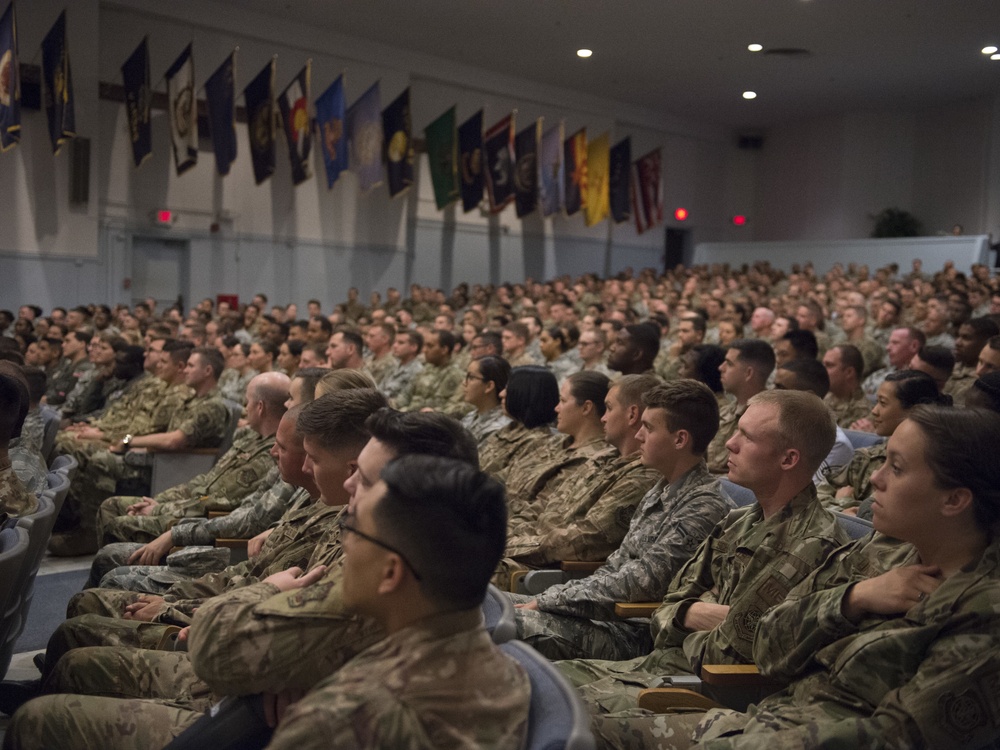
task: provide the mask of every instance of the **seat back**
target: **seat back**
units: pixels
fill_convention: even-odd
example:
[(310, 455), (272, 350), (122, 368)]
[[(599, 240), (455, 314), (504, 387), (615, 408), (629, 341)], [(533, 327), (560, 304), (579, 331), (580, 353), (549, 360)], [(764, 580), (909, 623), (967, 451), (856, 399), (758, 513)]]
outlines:
[(79, 465), (77, 459), (71, 455), (61, 455), (54, 458), (50, 465), (50, 471), (55, 471), (63, 474), (72, 480)]
[(861, 448), (868, 447), (884, 442), (885, 438), (875, 434), (857, 430), (844, 430), (854, 450)]
[(511, 641), (499, 646), (507, 655), (519, 662), (528, 674), (531, 684), (531, 692), (526, 750), (593, 750), (596, 745), (589, 728), (589, 715), (573, 688), (548, 660), (522, 641)]
[(41, 456), (47, 463), (51, 460), (60, 424), (60, 416), (58, 411), (53, 408), (42, 404), (39, 408), (42, 419), (43, 427), (43, 437), (41, 449)]
[(22, 568), (28, 551), (29, 543), (29, 531), (19, 525), (0, 531), (0, 607), (0, 622), (6, 622), (7, 605), (11, 598), (18, 595), (17, 584), (18, 575)]
[(742, 507), (756, 503), (756, 497), (752, 490), (734, 483), (725, 477), (720, 480), (721, 488), (725, 496), (732, 500), (736, 507)]
[(833, 515), (837, 518), (838, 523), (847, 533), (851, 539), (858, 539), (868, 535), (873, 530), (873, 526), (871, 522), (853, 515), (837, 511), (833, 511)]
[(46, 493), (51, 495), (55, 509), (57, 517), (68, 494), (71, 482), (69, 476), (61, 471), (50, 471), (47, 476), (48, 484), (48, 489)]
[(499, 644), (504, 643), (514, 638), (516, 633), (516, 628), (513, 604), (509, 597), (492, 584), (489, 584), (486, 596), (482, 605), (482, 609), (486, 630), (490, 633), (494, 643)]

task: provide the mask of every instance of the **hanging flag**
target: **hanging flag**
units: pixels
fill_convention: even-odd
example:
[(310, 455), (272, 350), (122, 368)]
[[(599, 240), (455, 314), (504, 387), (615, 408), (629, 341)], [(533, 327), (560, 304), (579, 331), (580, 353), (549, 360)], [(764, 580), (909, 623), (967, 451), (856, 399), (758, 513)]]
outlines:
[(289, 151), (292, 175), (294, 185), (299, 185), (311, 176), (310, 161), (312, 138), (311, 121), (309, 115), (309, 96), (311, 61), (309, 60), (300, 72), (278, 97), (278, 105)]
[(406, 88), (382, 113), (384, 144), (384, 158), (386, 165), (389, 195), (395, 197), (409, 188), (413, 180), (414, 151), (411, 138), (410, 89)]
[(578, 131), (566, 140), (564, 146), (565, 207), (567, 215), (573, 215), (585, 207), (587, 188), (587, 143), (586, 128)]
[(274, 173), (275, 167), (274, 87), (276, 57), (272, 59), (246, 87), (244, 91), (250, 150), (256, 184), (260, 184)]
[(316, 115), (322, 153), (327, 174), (328, 188), (331, 189), (342, 171), (348, 168), (348, 158), (346, 144), (344, 140), (345, 102), (343, 84), (343, 76), (339, 76), (316, 101)]
[(424, 131), (426, 147), (437, 209), (443, 210), (460, 196), (457, 180), (456, 150), (456, 108), (453, 106), (426, 127)]
[(169, 117), (173, 149), (177, 174), (182, 174), (196, 164), (198, 155), (197, 110), (194, 83), (194, 67), (191, 44), (189, 44), (166, 72)]
[(42, 41), (42, 66), (45, 106), (48, 118), (49, 132), (54, 154), (58, 154), (63, 143), (75, 137), (75, 123), (74, 100), (68, 47), (66, 39), (66, 11), (64, 10)]
[(616, 224), (630, 220), (630, 194), (631, 145), (630, 138), (625, 138), (611, 149), (610, 156), (609, 199), (611, 214)]
[(150, 85), (148, 38), (144, 38), (122, 67), (123, 83), (128, 126), (135, 166), (138, 168), (151, 154)]
[(522, 218), (536, 210), (538, 201), (538, 142), (541, 123), (540, 118), (516, 135), (515, 142), (515, 151), (516, 159), (514, 171), (514, 177), (516, 212), (518, 218)]
[(661, 150), (657, 149), (636, 160), (632, 170), (632, 197), (637, 230), (640, 234), (662, 223), (663, 219), (663, 196), (661, 162)]
[(13, 0), (0, 19), (0, 151), (7, 151), (20, 141), (20, 77), (17, 38), (16, 16)]
[(593, 226), (609, 216), (609, 195), (610, 145), (609, 134), (606, 132), (590, 143), (587, 148), (587, 190), (585, 202), (585, 226)]
[(483, 144), (483, 110), (481, 109), (461, 125), (458, 130), (459, 148), (460, 155), (461, 191), (464, 212), (469, 212), (479, 206), (482, 200), (484, 185), (482, 148)]
[(383, 140), (379, 83), (377, 81), (348, 109), (346, 119), (351, 168), (358, 176), (361, 192), (366, 192), (380, 184), (383, 178), (382, 156)]
[(483, 143), (485, 162), (486, 184), (490, 200), (491, 212), (498, 213), (514, 199), (515, 191), (513, 169), (515, 164), (513, 149), (514, 115), (512, 112), (491, 128), (483, 135)]
[(564, 163), (562, 157), (563, 131), (563, 123), (562, 122), (543, 133), (539, 150), (539, 201), (543, 216), (550, 216), (559, 211), (563, 204), (564, 187)]
[(235, 97), (234, 88), (236, 51), (235, 50), (205, 83), (206, 98), (210, 133), (212, 139), (218, 173), (223, 176), (227, 175), (237, 154), (237, 143), (235, 129)]

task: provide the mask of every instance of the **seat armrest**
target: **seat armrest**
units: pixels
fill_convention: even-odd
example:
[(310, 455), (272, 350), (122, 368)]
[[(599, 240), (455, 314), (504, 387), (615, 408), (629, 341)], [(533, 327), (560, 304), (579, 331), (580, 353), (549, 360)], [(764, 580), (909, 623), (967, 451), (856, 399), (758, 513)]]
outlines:
[(698, 692), (680, 688), (649, 688), (640, 691), (637, 704), (640, 709), (644, 709), (656, 713), (669, 713), (678, 709), (697, 709), (706, 711), (723, 706)]
[(569, 560), (560, 562), (560, 570), (567, 572), (592, 573), (599, 569), (605, 563), (593, 561), (572, 561)]
[(630, 618), (651, 617), (654, 612), (661, 606), (661, 602), (617, 602), (615, 605), (615, 614), (619, 617), (627, 619)]
[(215, 547), (224, 547), (232, 549), (246, 549), (248, 545), (249, 539), (233, 538), (217, 538), (215, 541)]

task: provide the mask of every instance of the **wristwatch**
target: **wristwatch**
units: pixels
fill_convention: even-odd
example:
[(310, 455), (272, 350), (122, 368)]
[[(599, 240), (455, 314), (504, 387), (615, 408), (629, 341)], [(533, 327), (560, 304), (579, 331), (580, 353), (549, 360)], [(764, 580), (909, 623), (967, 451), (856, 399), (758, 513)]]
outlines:
[(133, 434), (126, 434), (122, 440), (122, 443), (125, 448), (128, 448), (130, 444), (133, 439)]

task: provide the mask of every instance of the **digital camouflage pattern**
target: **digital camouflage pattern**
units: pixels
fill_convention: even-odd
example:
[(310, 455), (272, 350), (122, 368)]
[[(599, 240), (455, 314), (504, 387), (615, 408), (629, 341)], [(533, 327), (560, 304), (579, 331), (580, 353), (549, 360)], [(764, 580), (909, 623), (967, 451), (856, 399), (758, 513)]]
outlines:
[(218, 388), (220, 395), (224, 398), (239, 404), (246, 404), (246, 391), (250, 381), (259, 374), (256, 370), (250, 369), (244, 374), (232, 368), (225, 368), (220, 376), (218, 383)]
[(482, 414), (474, 410), (465, 415), (461, 420), (462, 424), (473, 436), (480, 445), (489, 436), (512, 423), (511, 418), (504, 413), (502, 407), (498, 406)]
[(423, 364), (418, 358), (414, 358), (409, 363), (396, 365), (378, 384), (379, 389), (390, 401), (394, 408), (398, 408), (400, 403), (409, 403), (414, 385), (415, 378), (423, 368)]
[(960, 363), (956, 363), (951, 376), (942, 390), (943, 393), (951, 396), (955, 406), (960, 408), (965, 406), (965, 401), (969, 391), (976, 380), (976, 367), (965, 365)]
[(37, 511), (39, 503), (36, 495), (28, 491), (13, 469), (10, 458), (0, 459), (0, 512), (13, 517), (29, 515)]
[(390, 372), (391, 372), (397, 367), (399, 363), (398, 359), (389, 352), (377, 359), (372, 356), (365, 357), (363, 370), (370, 375), (376, 384), (380, 384)]

